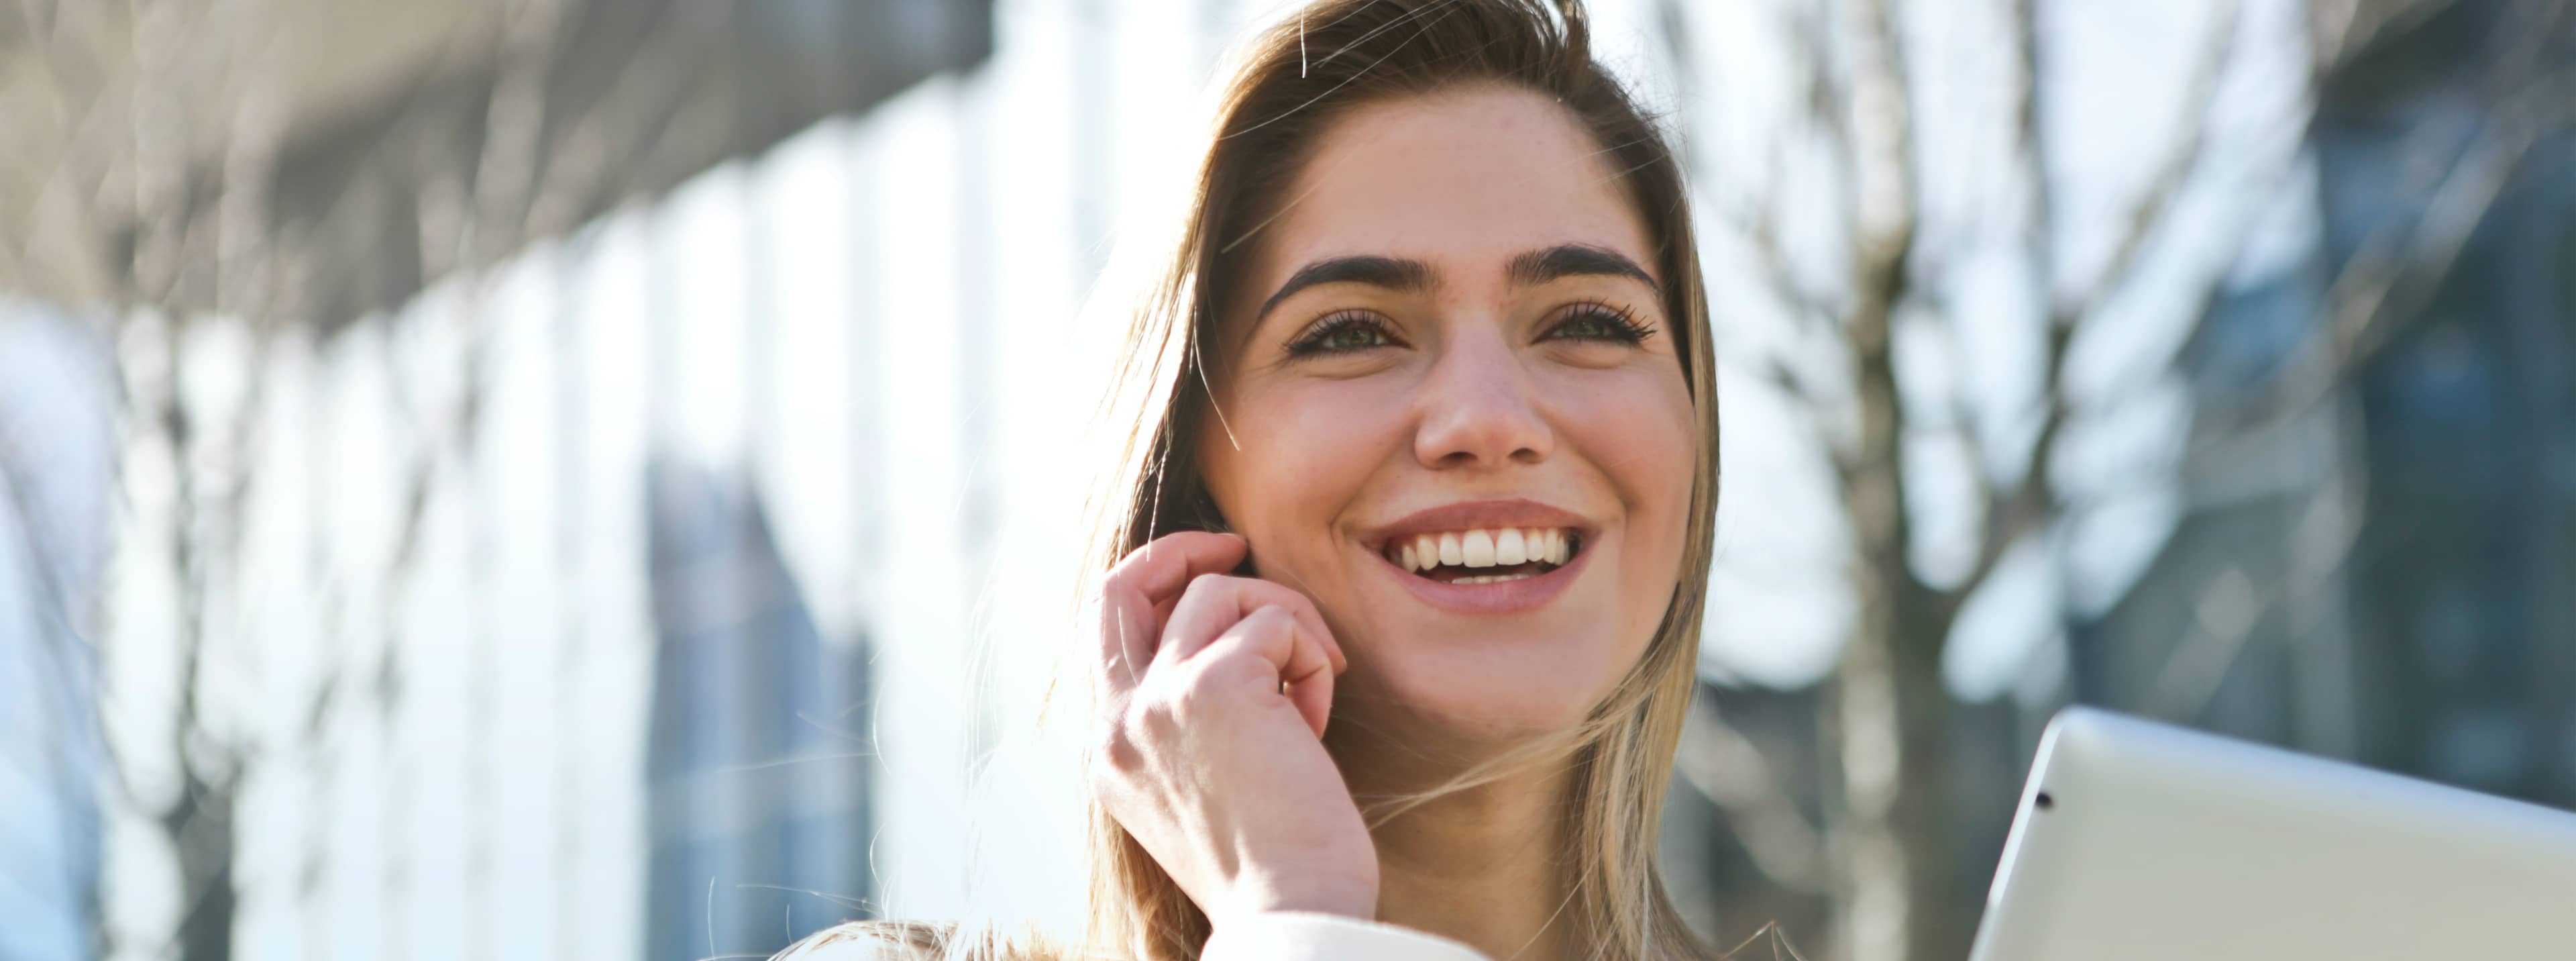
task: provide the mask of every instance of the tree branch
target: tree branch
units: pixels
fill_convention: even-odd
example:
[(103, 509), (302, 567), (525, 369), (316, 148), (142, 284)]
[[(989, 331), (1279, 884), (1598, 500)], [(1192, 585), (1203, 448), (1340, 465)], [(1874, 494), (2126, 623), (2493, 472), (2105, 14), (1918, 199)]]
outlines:
[[(1805, 287), (1778, 234), (1778, 219), (1776, 205), (1757, 202), (1753, 213), (1739, 219), (1739, 227), (1757, 259), (1762, 276), (1773, 294), (1793, 316), (1793, 327), (1800, 329), (1828, 326), (1837, 312), (1830, 298)], [(1768, 181), (1776, 190), (1781, 178), (1775, 174)], [(1780, 166), (1775, 155), (1774, 168)]]
[(2121, 236), (2089, 290), (2063, 309), (2062, 316), (2052, 321), (2067, 326), (2083, 324), (2118, 290), (2123, 288), (2138, 268), (2148, 241), (2171, 219), (2178, 196), (2206, 155), (2207, 134), (2217, 101), (2217, 88), (2244, 24), (2241, 0), (2223, 0), (2219, 9), (2211, 14), (2213, 20), (2177, 115), (2178, 134), (2131, 208)]
[(2054, 386), (2061, 380), (2068, 349), (2072, 342), (2073, 327), (2050, 326), (2044, 362), (2043, 384), (2050, 385), (2042, 420), (2019, 480), (2008, 488), (1989, 486), (1986, 499), (1984, 533), (1968, 575), (1943, 593), (1939, 603), (1945, 620), (1953, 615), (1998, 566), (2003, 556), (2023, 537), (2045, 525), (2058, 507), (2059, 496), (2048, 476), (2048, 467), (2070, 418), (2070, 407), (2063, 393)]
[(2018, 150), (2032, 203), (2030, 252), (2049, 319), (2041, 382), (2043, 395), (2038, 432), (2017, 476), (2009, 485), (1988, 484), (1983, 537), (1968, 575), (1942, 594), (1941, 609), (1951, 615), (1989, 577), (2014, 544), (2046, 523), (2061, 505), (2048, 469), (2074, 408), (2064, 382), (2065, 362), (2074, 338), (2137, 270), (2148, 241), (2171, 219), (2181, 192), (2208, 153), (2206, 142), (2218, 86), (2244, 23), (2240, 0), (2225, 0), (2215, 12), (2177, 113), (2178, 134), (2135, 201), (2103, 268), (2087, 290), (2070, 300), (2059, 301), (2052, 190), (2042, 116), (2041, 81), (2042, 59), (2035, 0), (2017, 0), (2008, 26), (2019, 54)]
[(2045, 304), (2054, 312), (2056, 268), (2053, 245), (2054, 189), (2048, 175), (2048, 150), (2041, 124), (2044, 105), (2041, 75), (2043, 68), (2038, 37), (2036, 0), (2014, 0), (2005, 25), (2016, 54), (2015, 99), (2015, 153), (2031, 209), (2025, 211), (2027, 252)]

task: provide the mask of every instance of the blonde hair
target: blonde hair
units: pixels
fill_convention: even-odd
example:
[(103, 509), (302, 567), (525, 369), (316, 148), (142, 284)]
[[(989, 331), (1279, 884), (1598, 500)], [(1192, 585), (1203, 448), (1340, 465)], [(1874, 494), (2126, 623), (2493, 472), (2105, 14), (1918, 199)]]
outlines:
[[(1247, 252), (1241, 246), (1292, 200), (1282, 194), (1329, 125), (1358, 105), (1476, 83), (1512, 84), (1549, 95), (1588, 131), (1623, 182), (1652, 242), (1700, 433), (1689, 523), (1676, 590), (1644, 654), (1581, 726), (1471, 769), (1432, 791), (1373, 804), (1365, 811), (1373, 828), (1416, 804), (1493, 781), (1533, 763), (1571, 762), (1569, 851), (1576, 878), (1566, 913), (1594, 956), (1622, 959), (1714, 958), (1688, 930), (1663, 889), (1655, 861), (1661, 808), (1694, 678), (1715, 524), (1717, 416), (1706, 306), (1680, 166), (1654, 122), (1592, 55), (1581, 0), (1322, 0), (1291, 13), (1241, 52), (1220, 91), (1209, 149), (1199, 164), (1187, 217), (1131, 313), (1103, 416), (1118, 441), (1093, 504), (1096, 544), (1085, 566), (1085, 593), (1117, 561), (1157, 536), (1214, 524), (1195, 464), (1200, 418), (1210, 409), (1209, 380), (1199, 354)], [(814, 936), (797, 949), (861, 940), (892, 956), (1003, 960), (1115, 957), (1132, 961), (1195, 961), (1211, 930), (1206, 916), (1107, 812), (1094, 802), (1088, 812), (1086, 910), (1080, 934), (1051, 937), (990, 923), (968, 931), (909, 922), (854, 922)]]

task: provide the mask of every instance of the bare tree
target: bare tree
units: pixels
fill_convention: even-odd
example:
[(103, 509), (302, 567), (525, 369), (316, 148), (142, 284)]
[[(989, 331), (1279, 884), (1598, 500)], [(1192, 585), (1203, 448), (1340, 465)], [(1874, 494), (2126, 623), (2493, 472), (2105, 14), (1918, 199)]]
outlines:
[[(1762, 778), (1757, 755), (1713, 713), (1695, 715), (1681, 771), (1734, 818), (1755, 863), (1784, 888), (1821, 887), (1836, 919), (1828, 953), (1870, 961), (1963, 956), (1989, 863), (1971, 863), (1957, 798), (1981, 795), (2008, 806), (2013, 786), (1956, 782), (1963, 704), (1944, 681), (1944, 663), (1964, 610), (2018, 551), (2038, 550), (2056, 565), (2068, 523), (2116, 492), (2068, 485), (2059, 466), (2067, 440), (2145, 384), (2084, 384), (2069, 362), (2090, 340), (2133, 318), (2147, 286), (2198, 325), (2228, 288), (2242, 240), (2279, 195), (2303, 189), (2300, 138), (2314, 110), (2313, 84), (2363, 45), (2446, 4), (2314, 4), (2315, 63), (2280, 115), (2230, 123), (2221, 87), (2244, 67), (2253, 10), (2235, 0), (2213, 0), (2176, 84), (2178, 109), (2137, 188), (2103, 207), (2124, 210), (2097, 244), (2068, 207), (2068, 161), (2054, 155), (2064, 20), (2102, 13), (2095, 7), (2007, 0), (1988, 13), (2001, 27), (1991, 46), (2011, 52), (2009, 121), (1997, 130), (1927, 128), (1912, 12), (1889, 0), (1815, 0), (1778, 11), (1780, 38), (1803, 73), (1789, 127), (1760, 133), (1785, 146), (1815, 140), (1830, 177), (1836, 246), (1821, 252), (1783, 237), (1783, 223), (1820, 212), (1777, 179), (1786, 159), (1741, 193), (1758, 199), (1736, 221), (1758, 279), (1790, 316), (1796, 350), (1723, 359), (1791, 400), (1829, 462), (1848, 542), (1852, 619), (1838, 665), (1819, 693), (1825, 822), (1811, 826)], [(2517, 7), (2524, 33), (2488, 65), (2496, 115), (2464, 152), (2426, 151), (2431, 169), (2446, 170), (2423, 215), (2374, 239), (2326, 284), (2322, 317), (2272, 385), (2240, 408), (2199, 412), (2241, 430), (2306, 415), (2325, 403), (2421, 308), (2532, 143), (2571, 122), (2565, 93), (2576, 81), (2541, 53), (2569, 3), (2538, 0)], [(1958, 383), (1968, 326), (1993, 320), (1966, 316), (1960, 249), (1992, 237), (2000, 219), (2018, 239), (2019, 276), (2038, 349), (2035, 391), (2000, 409)], [(2351, 489), (2319, 489), (2287, 584), (2218, 577), (2202, 600), (2203, 624), (2231, 652), (2253, 628), (2246, 611), (2284, 602), (2319, 606), (2351, 546)], [(2002, 195), (1964, 204), (1931, 172), (1930, 147), (2000, 134), (2011, 163)], [(1923, 557), (1930, 486), (1974, 491), (1965, 570), (1927, 572)], [(2186, 219), (2212, 208), (2233, 225), (2194, 232), (2216, 247), (2149, 271)], [(1964, 467), (1913, 454), (1934, 439), (1965, 447)], [(2154, 463), (2120, 484), (2174, 485), (2176, 464)], [(1939, 390), (1908, 381), (1927, 366), (1953, 374)], [(2215, 681), (2188, 676), (2176, 689), (2201, 690)], [(1688, 47), (1677, 51), (1686, 78), (1694, 67)], [(2224, 668), (2228, 655), (2181, 672)], [(1668, 3), (1667, 24), (1691, 16)]]

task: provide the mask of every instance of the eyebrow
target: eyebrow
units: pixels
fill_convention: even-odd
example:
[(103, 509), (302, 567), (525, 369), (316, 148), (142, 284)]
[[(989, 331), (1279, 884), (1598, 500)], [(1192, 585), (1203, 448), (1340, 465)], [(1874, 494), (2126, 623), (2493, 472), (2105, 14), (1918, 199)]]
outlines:
[(1507, 276), (1517, 285), (1534, 286), (1570, 276), (1614, 276), (1631, 278), (1660, 294), (1660, 286), (1648, 272), (1628, 257), (1607, 248), (1578, 244), (1566, 244), (1516, 255), (1507, 266)]
[(1429, 266), (1422, 261), (1371, 255), (1360, 255), (1331, 258), (1310, 263), (1294, 273), (1262, 305), (1252, 322), (1255, 327), (1281, 302), (1294, 294), (1314, 286), (1341, 283), (1357, 283), (1403, 292), (1419, 292), (1432, 286), (1433, 274)]
[[(1260, 306), (1250, 326), (1255, 329), (1279, 303), (1305, 289), (1326, 284), (1358, 283), (1400, 292), (1418, 292), (1430, 288), (1436, 279), (1433, 270), (1423, 261), (1374, 255), (1355, 255), (1314, 261), (1295, 272)], [(1517, 286), (1534, 286), (1571, 276), (1612, 276), (1634, 279), (1660, 294), (1660, 287), (1650, 273), (1626, 256), (1608, 248), (1582, 244), (1564, 244), (1514, 255), (1506, 266), (1506, 276)]]

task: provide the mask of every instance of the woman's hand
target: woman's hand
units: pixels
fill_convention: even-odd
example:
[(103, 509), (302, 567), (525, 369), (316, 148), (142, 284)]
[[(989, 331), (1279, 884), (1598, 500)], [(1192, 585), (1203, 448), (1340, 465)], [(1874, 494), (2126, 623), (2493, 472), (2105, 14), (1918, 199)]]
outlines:
[(1220, 928), (1233, 913), (1298, 909), (1374, 919), (1378, 885), (1376, 848), (1339, 772), (1319, 740), (1329, 713), (1334, 676), (1348, 665), (1309, 598), (1275, 582), (1223, 575), (1243, 559), (1248, 544), (1232, 533), (1180, 532), (1157, 539), (1123, 559), (1107, 578), (1098, 606), (1100, 706), (1086, 778), (1107, 809)]

